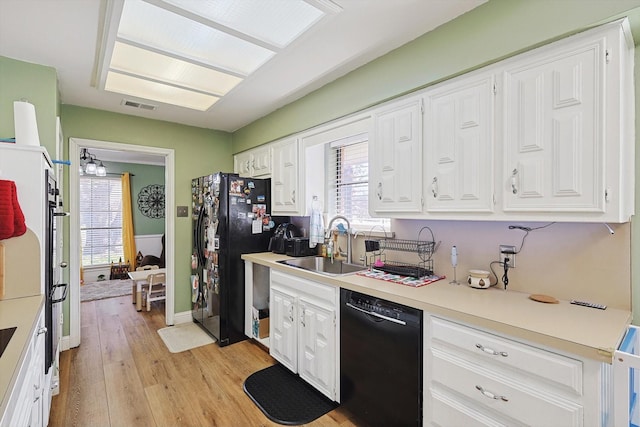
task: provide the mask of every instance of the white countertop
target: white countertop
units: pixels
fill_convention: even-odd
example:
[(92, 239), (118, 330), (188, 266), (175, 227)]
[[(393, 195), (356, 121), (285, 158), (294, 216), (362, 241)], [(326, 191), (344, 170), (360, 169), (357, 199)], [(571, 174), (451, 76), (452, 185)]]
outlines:
[(488, 329), (533, 343), (551, 347), (580, 356), (612, 364), (613, 354), (623, 337), (632, 318), (631, 311), (609, 308), (602, 310), (573, 305), (563, 299), (557, 304), (545, 304), (531, 300), (528, 293), (505, 291), (498, 287), (486, 289), (477, 289), (462, 285), (451, 285), (447, 279), (417, 288), (370, 278), (354, 274), (340, 277), (324, 275), (285, 265), (277, 262), (291, 257), (270, 253), (243, 254), (242, 259), (311, 280), (356, 291), (421, 309), (431, 314), (438, 315)]
[(44, 295), (26, 297), (4, 300), (0, 300), (0, 329), (17, 327), (6, 349), (0, 358), (0, 417), (4, 412), (8, 403), (9, 391), (13, 389), (18, 373), (20, 362), (26, 354), (27, 344), (31, 342), (41, 308), (44, 303)]

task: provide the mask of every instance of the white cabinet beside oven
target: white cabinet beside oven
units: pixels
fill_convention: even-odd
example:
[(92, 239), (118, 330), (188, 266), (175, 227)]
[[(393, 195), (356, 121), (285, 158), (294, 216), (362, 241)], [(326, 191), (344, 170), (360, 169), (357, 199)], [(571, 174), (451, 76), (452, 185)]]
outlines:
[(270, 354), (290, 370), (298, 374), (313, 386), (332, 400), (338, 400), (338, 382), (336, 309), (338, 302), (338, 288), (303, 279), (272, 270), (270, 286)]
[(454, 425), (477, 426), (542, 426), (546, 427), (603, 426), (607, 404), (603, 404), (606, 386), (603, 382), (607, 371), (604, 364), (536, 347), (479, 329), (431, 316), (425, 329), (425, 425), (436, 426)]

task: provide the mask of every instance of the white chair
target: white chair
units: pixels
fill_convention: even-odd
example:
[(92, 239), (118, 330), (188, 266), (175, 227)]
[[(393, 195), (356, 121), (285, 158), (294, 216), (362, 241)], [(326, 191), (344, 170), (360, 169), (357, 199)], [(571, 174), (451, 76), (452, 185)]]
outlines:
[(151, 308), (151, 302), (156, 301), (162, 300), (166, 300), (166, 275), (163, 273), (158, 273), (156, 274), (150, 274), (147, 279), (148, 283), (143, 289), (143, 300), (146, 306), (148, 312)]
[[(141, 280), (133, 280), (132, 283), (132, 294), (133, 304), (136, 304), (137, 282), (138, 284), (139, 282), (141, 286), (145, 286), (148, 285), (148, 281), (143, 279)], [(136, 271), (144, 271), (149, 270), (158, 269), (158, 265), (148, 265), (146, 266), (138, 267), (137, 266)]]

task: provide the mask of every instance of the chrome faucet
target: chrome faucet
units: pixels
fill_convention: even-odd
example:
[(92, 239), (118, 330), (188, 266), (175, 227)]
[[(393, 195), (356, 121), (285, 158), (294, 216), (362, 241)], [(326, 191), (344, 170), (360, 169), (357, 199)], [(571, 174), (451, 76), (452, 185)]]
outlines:
[[(331, 234), (332, 226), (335, 220), (339, 220), (340, 219), (346, 222), (347, 228), (346, 234), (347, 242), (347, 263), (352, 264), (352, 245), (350, 233), (351, 232), (351, 228), (349, 220), (345, 217), (341, 215), (337, 215), (331, 219), (328, 225), (327, 230), (326, 237), (330, 238)], [(338, 249), (334, 248), (334, 251)]]

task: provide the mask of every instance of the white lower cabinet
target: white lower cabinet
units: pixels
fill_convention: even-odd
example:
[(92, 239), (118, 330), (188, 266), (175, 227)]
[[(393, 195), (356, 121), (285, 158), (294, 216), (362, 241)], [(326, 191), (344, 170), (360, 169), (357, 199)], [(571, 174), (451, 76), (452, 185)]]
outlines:
[(10, 427), (19, 426), (40, 427), (45, 425), (46, 416), (45, 412), (49, 408), (45, 402), (50, 396), (46, 392), (44, 371), (45, 337), (44, 312), (41, 311), (31, 341), (27, 343), (25, 355), (21, 362), (15, 387), (9, 391), (11, 395), (6, 411), (0, 422), (0, 427)]
[(270, 292), (270, 354), (277, 360), (292, 371), (298, 374), (309, 383), (332, 400), (338, 400), (337, 387), (338, 382), (336, 310), (338, 298), (338, 288), (302, 279), (272, 270)]
[(464, 325), (435, 317), (430, 317), (425, 331), (425, 402), (424, 409), (425, 425), (438, 426), (562, 426), (610, 426), (607, 414), (607, 369), (599, 362), (585, 360), (539, 348)]

